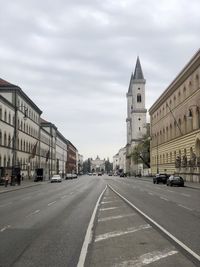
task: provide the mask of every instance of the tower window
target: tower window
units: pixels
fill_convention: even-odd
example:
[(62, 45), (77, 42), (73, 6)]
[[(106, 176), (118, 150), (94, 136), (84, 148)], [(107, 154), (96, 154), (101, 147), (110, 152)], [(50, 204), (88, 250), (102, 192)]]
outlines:
[(141, 94), (137, 94), (137, 102), (140, 103), (142, 101), (141, 96)]
[(138, 118), (139, 122), (141, 119), (142, 118)]
[(139, 132), (141, 128), (139, 126)]
[(140, 90), (140, 88), (137, 89)]

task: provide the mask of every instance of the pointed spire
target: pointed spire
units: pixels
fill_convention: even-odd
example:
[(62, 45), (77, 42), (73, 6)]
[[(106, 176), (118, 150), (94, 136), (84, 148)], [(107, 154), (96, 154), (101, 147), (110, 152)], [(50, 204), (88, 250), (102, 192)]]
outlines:
[(139, 57), (137, 57), (137, 59), (134, 73), (133, 78), (135, 80), (144, 80), (144, 78), (140, 62)]
[(132, 94), (132, 87), (131, 87), (133, 79), (133, 74), (132, 72), (130, 81), (129, 85), (128, 94)]

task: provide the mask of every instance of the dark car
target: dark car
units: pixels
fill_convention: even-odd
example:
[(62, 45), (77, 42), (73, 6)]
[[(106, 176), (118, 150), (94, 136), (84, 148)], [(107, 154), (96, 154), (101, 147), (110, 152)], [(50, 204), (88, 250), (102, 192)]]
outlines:
[(153, 179), (153, 183), (156, 184), (154, 183), (158, 184), (161, 183), (166, 184), (167, 181), (169, 177), (167, 174), (156, 174), (155, 178), (154, 176)]
[(175, 175), (171, 175), (167, 181), (167, 186), (171, 186), (175, 185), (178, 186), (182, 186), (183, 188), (184, 184), (184, 180), (181, 176)]

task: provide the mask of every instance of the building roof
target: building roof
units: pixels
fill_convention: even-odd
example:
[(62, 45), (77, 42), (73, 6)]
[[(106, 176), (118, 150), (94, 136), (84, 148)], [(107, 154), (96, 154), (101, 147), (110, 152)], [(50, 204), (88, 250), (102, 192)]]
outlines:
[(2, 86), (6, 87), (10, 86), (8, 87), (12, 86), (15, 86), (16, 88), (16, 85), (10, 83), (5, 80), (4, 80), (0, 78), (0, 84), (1, 88)]
[(144, 80), (144, 78), (140, 62), (139, 57), (137, 57), (137, 59), (134, 73), (133, 78), (135, 80)]

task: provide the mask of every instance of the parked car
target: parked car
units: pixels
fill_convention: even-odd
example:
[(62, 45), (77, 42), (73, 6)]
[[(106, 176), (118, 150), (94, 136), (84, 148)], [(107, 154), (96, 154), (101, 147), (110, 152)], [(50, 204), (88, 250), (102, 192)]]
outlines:
[(167, 181), (167, 186), (174, 186), (172, 185), (182, 186), (183, 188), (184, 184), (184, 180), (181, 176), (175, 175), (171, 175)]
[(62, 182), (62, 179), (60, 175), (53, 175), (50, 180), (51, 183), (56, 182)]
[(98, 172), (98, 176), (102, 176), (102, 172)]
[(156, 184), (154, 183), (158, 184), (161, 183), (166, 184), (167, 180), (169, 177), (168, 175), (164, 173), (165, 174), (156, 174), (155, 178), (154, 176), (153, 179), (153, 183)]

